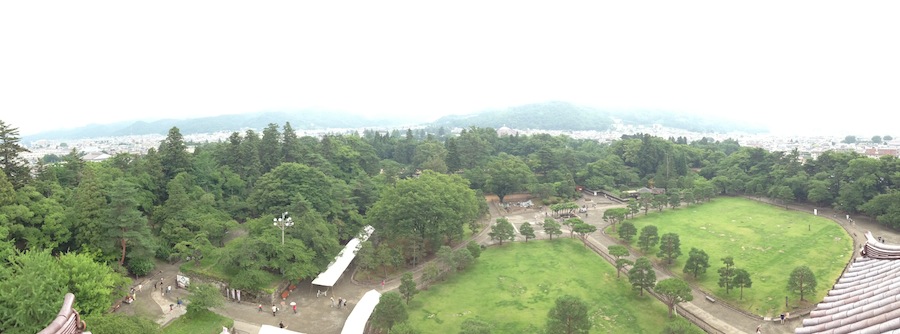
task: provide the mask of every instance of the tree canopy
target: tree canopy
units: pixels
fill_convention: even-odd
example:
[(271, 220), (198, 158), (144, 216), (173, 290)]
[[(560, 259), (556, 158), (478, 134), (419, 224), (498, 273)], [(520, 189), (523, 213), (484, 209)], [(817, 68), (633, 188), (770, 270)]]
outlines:
[(690, 286), (683, 280), (676, 278), (668, 278), (658, 282), (654, 289), (661, 297), (669, 309), (669, 318), (673, 317), (674, 308), (678, 303), (691, 301), (693, 298), (692, 292)]
[(628, 272), (629, 282), (632, 284), (633, 288), (638, 290), (642, 296), (645, 289), (652, 289), (656, 283), (656, 274), (649, 259), (645, 257), (640, 257), (635, 262), (633, 266)]
[(794, 268), (790, 274), (787, 285), (787, 289), (793, 293), (799, 294), (801, 302), (804, 299), (804, 295), (816, 292), (817, 284), (815, 276), (811, 269), (807, 266), (800, 266), (795, 268)]
[(548, 313), (548, 318), (545, 331), (549, 334), (553, 334), (557, 333), (564, 334), (589, 333), (592, 324), (588, 315), (587, 305), (580, 299), (576, 297), (568, 295), (564, 295), (557, 298), (555, 305)]

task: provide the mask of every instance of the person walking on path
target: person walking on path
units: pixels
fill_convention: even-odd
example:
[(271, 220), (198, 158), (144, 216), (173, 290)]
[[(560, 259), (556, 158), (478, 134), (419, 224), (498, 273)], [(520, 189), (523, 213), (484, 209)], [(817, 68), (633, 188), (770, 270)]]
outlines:
[(169, 286), (167, 286), (166, 294), (169, 295), (167, 294), (171, 293), (172, 288), (170, 284)]
[(331, 298), (331, 307), (334, 308), (335, 306), (335, 301), (333, 296), (329, 298)]
[(258, 312), (262, 312), (263, 308), (261, 304), (258, 304)]
[(293, 312), (294, 313), (296, 314), (297, 312), (297, 306), (296, 302), (293, 302), (293, 301), (289, 304), (292, 306)]
[(272, 311), (273, 317), (276, 316), (277, 308), (273, 303), (272, 307)]

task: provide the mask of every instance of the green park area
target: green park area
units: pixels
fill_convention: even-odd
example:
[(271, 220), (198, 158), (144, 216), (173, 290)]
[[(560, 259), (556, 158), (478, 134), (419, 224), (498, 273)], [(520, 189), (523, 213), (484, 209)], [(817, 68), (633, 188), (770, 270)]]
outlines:
[(423, 333), (458, 332), (463, 321), (468, 318), (476, 318), (492, 325), (494, 333), (529, 333), (542, 332), (546, 324), (548, 311), (554, 306), (558, 296), (571, 295), (582, 299), (588, 307), (588, 314), (593, 324), (591, 333), (660, 333), (668, 320), (666, 306), (647, 294), (640, 296), (631, 287), (626, 276), (617, 279), (614, 267), (585, 247), (577, 240), (562, 238), (554, 240), (510, 243), (487, 249), (471, 268), (419, 293), (409, 302), (409, 320), (411, 325)]
[[(819, 302), (839, 276), (853, 253), (853, 241), (844, 229), (829, 219), (815, 216), (811, 213), (790, 210), (741, 198), (719, 197), (707, 203), (658, 212), (651, 211), (649, 215), (630, 220), (639, 232), (646, 225), (656, 225), (659, 235), (674, 233), (679, 235), (681, 255), (669, 268), (672, 272), (700, 285), (717, 298), (760, 315), (776, 316), (785, 310), (785, 296), (789, 301), (788, 312), (801, 305), (798, 295), (787, 291), (787, 286), (791, 271), (798, 266), (808, 266), (814, 274), (819, 286), (813, 295), (804, 295), (804, 305)], [(723, 266), (722, 258), (732, 256), (735, 268), (746, 269), (752, 280), (752, 287), (744, 289), (742, 300), (738, 289), (731, 290), (727, 295), (725, 288), (720, 288), (718, 269)], [(692, 247), (705, 251), (709, 257), (709, 269), (695, 281), (692, 275), (685, 275), (682, 270)], [(652, 257), (663, 263), (656, 256), (659, 247), (653, 247), (650, 251)], [(631, 245), (637, 250), (637, 236)], [(609, 235), (617, 235), (608, 230)]]
[(222, 316), (209, 311), (202, 311), (192, 318), (185, 317), (181, 317), (175, 320), (170, 324), (162, 329), (162, 334), (216, 334), (221, 333), (221, 327), (232, 328), (234, 324), (234, 320)]

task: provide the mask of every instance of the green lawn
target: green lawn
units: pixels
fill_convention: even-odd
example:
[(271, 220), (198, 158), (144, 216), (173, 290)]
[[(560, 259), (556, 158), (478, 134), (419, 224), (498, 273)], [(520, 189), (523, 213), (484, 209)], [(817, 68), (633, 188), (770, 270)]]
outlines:
[(667, 312), (665, 305), (646, 294), (642, 297), (632, 290), (625, 275), (617, 280), (614, 267), (586, 248), (577, 240), (563, 238), (550, 241), (538, 241), (510, 243), (487, 249), (470, 269), (419, 293), (410, 301), (409, 316), (412, 326), (424, 333), (457, 333), (463, 320), (470, 317), (476, 317), (494, 325), (494, 333), (533, 333), (543, 331), (548, 312), (559, 295), (568, 294), (582, 298), (588, 305), (589, 312), (594, 324), (592, 333), (660, 333), (666, 322)]
[(219, 315), (209, 311), (205, 311), (192, 318), (189, 319), (184, 316), (178, 318), (162, 329), (161, 334), (216, 334), (221, 333), (223, 327), (232, 328), (234, 324), (233, 320)]
[[(805, 265), (810, 267), (816, 275), (818, 289), (816, 295), (803, 297), (813, 303), (819, 302), (838, 277), (853, 253), (852, 240), (845, 230), (829, 219), (741, 198), (716, 198), (708, 203), (659, 212), (652, 212), (647, 216), (641, 216), (631, 220), (639, 230), (646, 225), (656, 225), (660, 234), (675, 233), (679, 235), (682, 254), (669, 269), (680, 276), (691, 247), (702, 249), (710, 256), (710, 266), (706, 274), (700, 277), (699, 282), (705, 290), (712, 292), (719, 298), (760, 315), (777, 315), (784, 311), (785, 296), (788, 296), (792, 309), (798, 305), (799, 296), (787, 292), (786, 287), (790, 272), (797, 266)], [(736, 267), (746, 269), (751, 274), (752, 288), (744, 290), (743, 301), (739, 301), (739, 291), (733, 291), (727, 296), (724, 288), (718, 288), (718, 268), (723, 266), (721, 258), (732, 255)], [(651, 250), (654, 259), (658, 248)], [(637, 236), (631, 244), (637, 246)]]

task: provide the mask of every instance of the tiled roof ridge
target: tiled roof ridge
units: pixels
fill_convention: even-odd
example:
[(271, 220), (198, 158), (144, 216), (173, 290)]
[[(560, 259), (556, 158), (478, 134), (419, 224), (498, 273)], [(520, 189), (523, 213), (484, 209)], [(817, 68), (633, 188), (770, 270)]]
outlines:
[(875, 273), (867, 275), (861, 275), (851, 280), (839, 280), (828, 294), (828, 297), (834, 297), (849, 294), (866, 292), (870, 290), (877, 289), (881, 286), (890, 285), (891, 280), (900, 276), (900, 263), (880, 269)]
[[(796, 330), (796, 333), (820, 333), (824, 332), (841, 333), (857, 332), (864, 333), (882, 333), (886, 330), (891, 330), (900, 329), (900, 322), (896, 322), (896, 326), (887, 322), (896, 318), (900, 318), (900, 302), (860, 312), (857, 312), (851, 315), (849, 314), (845, 317), (840, 314), (825, 317), (811, 318), (803, 320), (803, 327)], [(872, 329), (877, 327), (877, 331)]]
[(802, 323), (802, 327), (795, 329), (795, 333), (900, 333), (900, 260), (900, 246), (882, 243), (869, 232), (865, 232), (867, 243), (861, 248), (860, 255), (849, 266), (825, 297)]
[(896, 245), (890, 245), (880, 242), (872, 235), (870, 231), (867, 231), (865, 235), (867, 240), (862, 252), (862, 255), (870, 258), (881, 259), (892, 259), (890, 260), (900, 259), (900, 246)]

